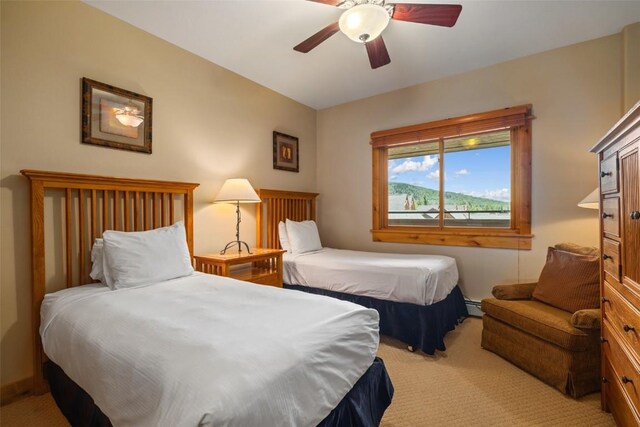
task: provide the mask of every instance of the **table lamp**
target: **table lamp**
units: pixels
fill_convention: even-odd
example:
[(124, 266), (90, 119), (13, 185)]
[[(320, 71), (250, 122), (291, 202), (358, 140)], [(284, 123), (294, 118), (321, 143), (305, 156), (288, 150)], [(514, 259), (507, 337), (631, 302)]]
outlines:
[(246, 247), (247, 252), (251, 254), (248, 244), (240, 239), (240, 224), (241, 220), (240, 203), (259, 203), (261, 200), (247, 179), (233, 178), (235, 179), (227, 179), (214, 200), (215, 203), (235, 203), (237, 219), (236, 228), (236, 240), (228, 243), (220, 253), (221, 255), (225, 254), (227, 250), (237, 244), (239, 254), (242, 252), (242, 244)]

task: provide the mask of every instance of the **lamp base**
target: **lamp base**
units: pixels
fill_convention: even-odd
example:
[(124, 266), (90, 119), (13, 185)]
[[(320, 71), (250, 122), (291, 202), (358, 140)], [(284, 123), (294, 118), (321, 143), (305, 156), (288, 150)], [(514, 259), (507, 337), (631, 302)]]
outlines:
[(242, 245), (244, 245), (248, 254), (252, 254), (248, 245), (246, 242), (238, 240), (234, 241), (232, 241), (226, 244), (225, 248), (224, 249), (220, 251), (220, 255), (222, 255), (226, 254), (227, 250), (231, 248), (235, 245), (239, 246), (238, 247), (238, 253), (242, 253)]

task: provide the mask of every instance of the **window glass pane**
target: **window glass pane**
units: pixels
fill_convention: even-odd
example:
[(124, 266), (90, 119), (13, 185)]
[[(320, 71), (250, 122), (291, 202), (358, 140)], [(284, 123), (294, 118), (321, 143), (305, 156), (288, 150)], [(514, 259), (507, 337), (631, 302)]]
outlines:
[(444, 226), (461, 227), (510, 227), (511, 175), (511, 157), (510, 130), (505, 130), (488, 133), (444, 140)]
[(440, 196), (439, 185), (439, 154), (438, 141), (416, 143), (406, 146), (388, 148), (388, 181), (387, 185), (388, 193), (388, 225), (421, 226), (433, 226), (437, 228), (440, 208), (439, 201)]

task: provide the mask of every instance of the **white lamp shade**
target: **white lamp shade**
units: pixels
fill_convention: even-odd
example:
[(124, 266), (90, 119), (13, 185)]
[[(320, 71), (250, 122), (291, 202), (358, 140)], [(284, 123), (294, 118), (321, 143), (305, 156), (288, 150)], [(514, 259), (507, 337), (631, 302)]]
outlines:
[(578, 203), (578, 206), (584, 208), (595, 209), (599, 209), (599, 204), (600, 200), (599, 195), (599, 189), (597, 188), (594, 190), (582, 200)]
[(389, 23), (390, 18), (389, 14), (385, 8), (381, 6), (372, 4), (359, 4), (345, 11), (341, 16), (339, 20), (339, 29), (352, 40), (360, 43), (369, 42), (379, 36)]
[(217, 203), (259, 203), (261, 200), (247, 179), (227, 179), (213, 201)]

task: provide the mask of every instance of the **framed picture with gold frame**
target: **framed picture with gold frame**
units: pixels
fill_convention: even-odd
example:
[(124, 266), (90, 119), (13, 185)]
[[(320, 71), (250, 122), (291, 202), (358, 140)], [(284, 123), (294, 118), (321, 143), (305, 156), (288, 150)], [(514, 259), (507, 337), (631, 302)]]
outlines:
[(295, 172), (299, 172), (299, 161), (298, 138), (274, 131), (273, 134), (273, 168), (276, 169)]
[(152, 150), (152, 98), (83, 77), (82, 82), (82, 143), (151, 154)]

